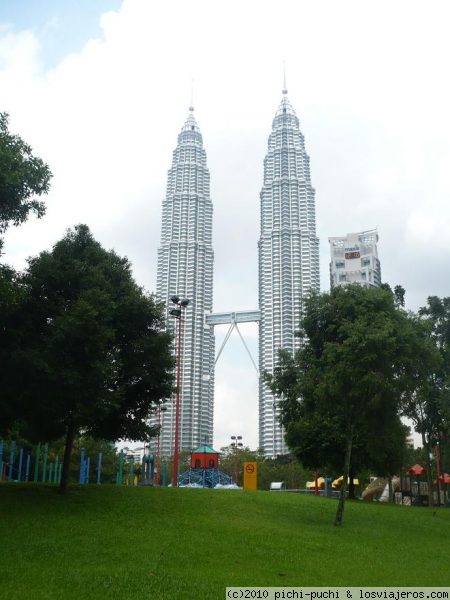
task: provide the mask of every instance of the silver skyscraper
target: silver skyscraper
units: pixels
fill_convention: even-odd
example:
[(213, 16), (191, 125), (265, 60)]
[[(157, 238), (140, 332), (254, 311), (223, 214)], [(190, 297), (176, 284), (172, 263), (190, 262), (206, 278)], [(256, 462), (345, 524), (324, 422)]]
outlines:
[[(312, 290), (319, 290), (319, 241), (316, 235), (315, 206), (315, 192), (310, 179), (309, 157), (305, 150), (304, 137), (299, 128), (299, 121), (284, 89), (281, 103), (274, 118), (268, 142), (268, 150), (264, 163), (264, 184), (260, 195), (261, 203), (261, 234), (259, 242), (259, 303), (261, 314), (259, 344), (259, 365), (261, 374), (265, 371), (272, 372), (278, 361), (278, 350), (284, 348), (292, 353), (299, 347), (299, 340), (293, 335), (299, 328), (302, 306), (302, 298)], [(276, 400), (261, 377), (259, 393), (259, 444), (267, 456), (276, 456), (287, 452), (282, 429), (278, 423), (279, 412)]]
[[(166, 308), (168, 326), (174, 333), (174, 354), (177, 355), (177, 321), (168, 314), (173, 307), (170, 297), (176, 295), (182, 299), (187, 298), (190, 302), (185, 311), (182, 327), (180, 408), (179, 449), (191, 450), (202, 443), (212, 444), (213, 423), (214, 351), (214, 328), (205, 327), (204, 320), (205, 313), (212, 310), (213, 293), (212, 204), (210, 197), (210, 180), (202, 137), (191, 107), (187, 119), (178, 136), (178, 143), (173, 153), (172, 166), (168, 172), (167, 191), (162, 206), (162, 220), (161, 243), (158, 253), (157, 278), (157, 295)], [(175, 401), (166, 402), (167, 411), (161, 414), (161, 455), (173, 454), (175, 425)], [(156, 416), (151, 421), (156, 422)]]

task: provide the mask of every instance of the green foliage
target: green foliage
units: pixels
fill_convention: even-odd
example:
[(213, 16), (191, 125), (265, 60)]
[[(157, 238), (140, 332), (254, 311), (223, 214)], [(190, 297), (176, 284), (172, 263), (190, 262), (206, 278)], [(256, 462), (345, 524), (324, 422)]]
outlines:
[(388, 288), (368, 289), (356, 285), (335, 288), (329, 293), (313, 295), (305, 301), (302, 323), (302, 345), (293, 358), (286, 352), (280, 353), (280, 365), (273, 377), (267, 376), (273, 392), (281, 397), (281, 418), (287, 432), (287, 442), (299, 459), (308, 467), (324, 466), (334, 469), (340, 464), (344, 473), (354, 473), (354, 467), (367, 467), (392, 474), (401, 466), (406, 433), (399, 420), (400, 398), (416, 389), (416, 375), (419, 355), (424, 370), (429, 369), (436, 357), (420, 323), (398, 307), (392, 292)]
[(170, 349), (170, 335), (162, 331), (164, 323), (160, 306), (134, 282), (129, 261), (101, 248), (85, 225), (79, 225), (54, 246), (53, 250), (32, 258), (20, 281), (25, 296), (17, 309), (16, 319), (20, 324), (17, 347), (12, 355), (12, 371), (15, 376), (15, 386), (11, 387), (9, 400), (20, 412), (25, 436), (33, 440), (54, 440), (66, 435), (66, 446), (70, 455), (70, 441), (80, 434), (113, 441), (118, 439), (145, 440), (155, 433), (146, 420), (150, 410), (173, 392), (173, 360)]
[[(430, 472), (429, 454), (434, 445), (439, 444), (442, 458), (442, 466), (445, 471), (450, 469), (450, 449), (449, 445), (450, 437), (450, 296), (442, 299), (434, 296), (427, 299), (427, 305), (419, 310), (419, 314), (428, 337), (436, 347), (439, 360), (435, 361), (431, 368), (424, 372), (423, 360), (419, 361), (416, 374), (417, 384), (415, 392), (405, 397), (403, 407), (404, 414), (413, 420), (416, 430), (421, 434), (426, 456), (425, 464)], [(429, 486), (431, 480), (429, 474)]]
[(0, 366), (0, 387), (1, 391), (0, 398), (0, 435), (5, 435), (12, 426), (17, 417), (17, 403), (16, 390), (17, 382), (21, 375), (20, 365), (15, 361), (14, 356), (18, 348), (18, 332), (21, 326), (19, 314), (19, 308), (24, 296), (24, 290), (20, 285), (17, 273), (6, 265), (0, 265)]
[(24, 222), (31, 212), (41, 218), (45, 212), (45, 207), (43, 202), (35, 198), (48, 192), (50, 180), (52, 176), (48, 166), (38, 157), (33, 156), (31, 147), (22, 140), (19, 136), (11, 134), (8, 129), (8, 115), (0, 112), (0, 234), (4, 233), (10, 224), (18, 225)]
[(224, 597), (225, 586), (448, 586), (448, 530), (450, 526), (450, 511), (443, 509), (433, 512), (425, 509), (351, 502), (347, 508), (350, 519), (347, 527), (338, 532), (329, 525), (337, 503), (333, 500), (289, 493), (117, 487), (113, 486), (76, 486), (64, 500), (49, 487), (26, 484), (0, 484), (3, 543), (0, 600), (33, 599), (84, 600), (154, 598), (159, 600), (186, 599), (214, 600)]

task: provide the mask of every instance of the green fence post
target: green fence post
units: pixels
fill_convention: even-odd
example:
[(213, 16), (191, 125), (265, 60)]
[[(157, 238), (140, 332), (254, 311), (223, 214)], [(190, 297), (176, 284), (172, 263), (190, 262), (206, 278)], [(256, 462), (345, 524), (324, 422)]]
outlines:
[(58, 456), (56, 456), (55, 461), (54, 475), (53, 479), (53, 483), (57, 483), (58, 478), (59, 464), (59, 460)]

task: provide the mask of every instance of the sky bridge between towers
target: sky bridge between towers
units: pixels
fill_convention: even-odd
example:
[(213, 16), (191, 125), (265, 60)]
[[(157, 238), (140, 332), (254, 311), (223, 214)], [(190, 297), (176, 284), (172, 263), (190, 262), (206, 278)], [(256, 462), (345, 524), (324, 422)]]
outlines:
[(205, 316), (205, 325), (213, 327), (219, 325), (229, 324), (230, 326), (215, 359), (214, 366), (215, 366), (220, 356), (234, 329), (237, 331), (255, 369), (259, 376), (259, 370), (255, 361), (238, 326), (238, 323), (260, 322), (261, 314), (259, 310), (247, 310), (245, 311), (235, 311), (216, 313), (207, 313)]

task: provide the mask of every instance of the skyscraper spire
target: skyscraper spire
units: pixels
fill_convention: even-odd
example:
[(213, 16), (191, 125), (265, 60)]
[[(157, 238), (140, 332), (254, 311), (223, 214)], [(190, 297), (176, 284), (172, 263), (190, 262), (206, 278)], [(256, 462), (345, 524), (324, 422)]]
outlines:
[[(213, 289), (212, 204), (209, 194), (209, 175), (201, 132), (195, 119), (192, 103), (187, 118), (178, 136), (178, 142), (173, 154), (172, 165), (168, 173), (166, 196), (162, 204), (162, 218), (161, 243), (158, 252), (157, 281), (157, 295), (166, 307), (167, 328), (173, 331), (176, 340), (175, 319), (169, 316), (169, 310), (174, 307), (170, 300), (172, 296), (189, 299), (189, 305), (185, 309), (182, 323), (181, 374), (180, 397), (181, 406), (180, 415), (179, 450), (191, 450), (206, 440), (206, 444), (212, 444), (213, 423), (213, 397), (214, 331), (204, 326), (204, 313), (212, 311)], [(161, 438), (161, 451), (163, 455), (171, 455), (174, 449), (175, 409), (173, 402), (169, 402), (162, 421)]]
[(194, 89), (194, 80), (192, 77), (191, 82), (191, 87), (190, 102), (189, 111), (192, 112), (194, 111), (194, 103), (193, 99)]
[[(274, 118), (268, 142), (268, 149), (264, 164), (264, 181), (261, 193), (261, 236), (258, 244), (259, 258), (259, 301), (261, 314), (259, 342), (259, 371), (273, 373), (278, 363), (278, 351), (283, 348), (293, 354), (301, 341), (294, 335), (299, 329), (303, 298), (312, 290), (319, 290), (319, 242), (316, 236), (314, 189), (311, 184), (308, 156), (305, 149), (304, 138), (299, 127), (299, 121), (287, 96), (285, 73), (282, 99)], [(277, 401), (261, 377), (259, 387), (259, 446), (263, 448), (266, 455), (274, 457), (287, 452), (283, 431), (277, 420), (280, 413)]]
[(285, 96), (287, 94), (288, 90), (287, 91), (286, 80), (286, 63), (287, 62), (283, 61), (283, 88), (282, 92)]

